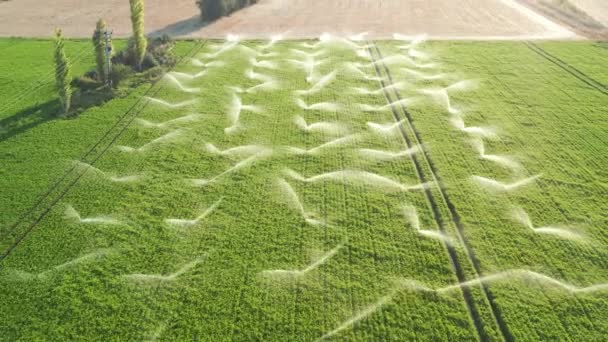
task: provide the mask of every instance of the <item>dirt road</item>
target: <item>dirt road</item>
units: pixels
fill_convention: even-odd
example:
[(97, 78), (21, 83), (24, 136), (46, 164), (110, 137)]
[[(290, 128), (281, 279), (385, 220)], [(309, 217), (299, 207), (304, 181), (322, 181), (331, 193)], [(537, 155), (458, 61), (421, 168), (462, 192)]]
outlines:
[[(368, 38), (390, 38), (394, 32), (409, 36), (427, 34), (434, 39), (565, 39), (580, 38), (570, 31), (513, 0), (284, 0), (262, 0), (256, 5), (207, 25), (200, 22), (194, 0), (146, 0), (146, 25), (148, 33), (159, 34), (165, 33), (181, 37), (222, 38), (231, 33), (251, 38), (265, 38), (273, 34), (286, 33), (289, 38), (307, 38), (318, 37), (321, 33), (346, 34), (369, 32)], [(128, 0), (89, 1), (67, 0), (55, 0), (52, 5), (41, 6), (38, 0), (11, 0), (7, 2), (0, 2), (0, 36), (27, 36), (42, 37), (49, 36), (55, 27), (61, 27), (68, 37), (90, 37), (96, 21), (99, 17), (105, 18), (117, 37), (127, 37), (130, 33)]]

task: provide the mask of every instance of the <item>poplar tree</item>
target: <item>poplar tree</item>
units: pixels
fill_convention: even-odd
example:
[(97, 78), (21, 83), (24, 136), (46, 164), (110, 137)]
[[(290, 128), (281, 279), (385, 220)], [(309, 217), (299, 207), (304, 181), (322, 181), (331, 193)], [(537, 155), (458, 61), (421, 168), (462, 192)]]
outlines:
[(105, 37), (104, 32), (106, 32), (107, 28), (106, 22), (101, 18), (97, 23), (92, 39), (95, 51), (96, 63), (96, 68), (98, 80), (103, 83), (107, 82), (106, 75), (109, 74), (110, 70), (107, 70), (108, 66), (105, 60), (111, 56), (106, 56), (113, 51), (111, 40), (110, 43), (110, 51), (107, 50), (105, 44)]
[(61, 104), (65, 114), (67, 114), (70, 108), (71, 102), (72, 91), (70, 83), (71, 81), (70, 63), (65, 53), (63, 36), (61, 29), (56, 29), (55, 34), (55, 49), (54, 53), (56, 86)]
[(147, 47), (147, 41), (144, 32), (144, 4), (143, 0), (129, 0), (130, 4), (131, 19), (132, 25), (133, 36), (135, 53), (136, 64), (138, 69), (141, 70), (143, 60), (145, 56)]

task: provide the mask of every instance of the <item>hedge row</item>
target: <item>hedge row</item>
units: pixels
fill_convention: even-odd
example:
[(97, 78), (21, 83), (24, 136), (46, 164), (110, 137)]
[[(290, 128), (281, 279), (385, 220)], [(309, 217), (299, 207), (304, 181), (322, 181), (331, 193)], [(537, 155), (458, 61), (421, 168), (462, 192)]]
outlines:
[(203, 20), (214, 20), (222, 16), (228, 15), (240, 9), (251, 5), (257, 3), (258, 0), (197, 0), (196, 2), (201, 11), (201, 15)]

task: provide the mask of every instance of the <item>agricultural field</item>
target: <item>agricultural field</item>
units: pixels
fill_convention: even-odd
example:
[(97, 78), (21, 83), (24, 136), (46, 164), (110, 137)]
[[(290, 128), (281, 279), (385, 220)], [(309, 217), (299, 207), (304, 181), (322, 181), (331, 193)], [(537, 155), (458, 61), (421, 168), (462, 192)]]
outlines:
[[(606, 208), (608, 157), (605, 152), (608, 136), (606, 70), (593, 61), (608, 59), (608, 50), (591, 42), (465, 42), (406, 40), (371, 42), (326, 36), (321, 41), (220, 41), (180, 42), (178, 48), (183, 60), (158, 83), (133, 90), (129, 96), (86, 111), (73, 120), (47, 120), (0, 141), (2, 195), (0, 280), (1, 336), (10, 339), (230, 340), (601, 340), (608, 334), (608, 240)], [(0, 40), (1, 51), (19, 53), (16, 44), (33, 48), (44, 41)], [(14, 98), (33, 83), (27, 73), (8, 90), (7, 99)], [(42, 93), (21, 108), (53, 101), (52, 90)], [(1, 114), (8, 119), (23, 109)]]
[[(52, 40), (0, 39), (0, 48), (4, 53), (0, 63), (0, 89), (3, 95), (0, 107), (0, 155), (2, 159), (2, 166), (0, 170), (0, 185), (2, 189), (0, 220), (0, 233), (4, 233), (6, 227), (13, 225), (21, 214), (38, 202), (37, 198), (58, 181), (70, 166), (72, 161), (82, 158), (105, 134), (116, 122), (118, 118), (136, 103), (141, 95), (148, 90), (149, 85), (144, 85), (134, 90), (130, 97), (116, 100), (104, 106), (91, 108), (80, 116), (77, 120), (53, 120), (61, 109), (54, 87), (55, 81), (52, 62), (53, 44)], [(90, 41), (75, 40), (66, 42), (66, 54), (71, 58), (73, 76), (78, 76), (95, 67)], [(194, 43), (185, 41), (179, 43), (175, 49), (177, 55), (185, 53), (191, 49)], [(121, 49), (126, 43), (122, 40), (117, 40), (113, 43), (116, 49)]]

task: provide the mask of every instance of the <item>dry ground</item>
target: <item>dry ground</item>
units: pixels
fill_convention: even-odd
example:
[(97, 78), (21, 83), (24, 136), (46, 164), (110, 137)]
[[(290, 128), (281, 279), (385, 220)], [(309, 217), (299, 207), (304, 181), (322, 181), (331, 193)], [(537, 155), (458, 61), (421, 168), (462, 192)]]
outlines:
[(608, 27), (608, 0), (570, 0), (571, 3), (577, 7), (602, 24)]
[[(324, 32), (343, 34), (370, 32), (369, 38), (389, 38), (396, 32), (411, 36), (426, 34), (435, 39), (523, 39), (546, 38), (564, 39), (577, 38), (574, 33), (512, 0), (331, 0), (261, 0), (259, 4), (207, 25), (200, 22), (194, 0), (147, 0), (146, 25), (149, 33), (167, 33), (175, 36), (223, 38), (230, 32), (252, 38), (285, 32), (292, 38), (306, 38), (317, 37)], [(122, 37), (130, 35), (130, 26), (127, 0), (87, 1), (71, 0), (54, 0), (52, 6), (44, 5), (35, 0), (12, 0), (0, 3), (0, 36), (27, 36), (42, 37), (50, 35), (54, 27), (61, 27), (69, 37), (90, 37), (96, 19), (103, 17), (108, 21), (116, 36)]]
[(608, 40), (608, 29), (605, 23), (608, 18), (608, 2), (605, 0), (518, 0), (530, 8), (560, 24), (568, 27), (574, 32), (581, 36), (595, 40)]

